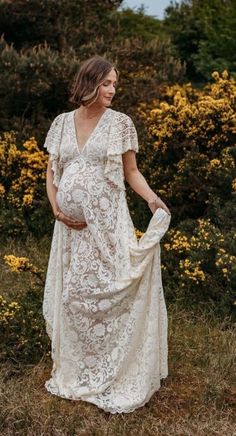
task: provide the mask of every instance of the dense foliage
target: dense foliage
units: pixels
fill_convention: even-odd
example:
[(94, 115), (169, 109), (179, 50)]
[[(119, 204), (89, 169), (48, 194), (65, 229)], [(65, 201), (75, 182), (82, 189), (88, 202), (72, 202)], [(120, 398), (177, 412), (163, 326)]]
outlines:
[[(47, 45), (37, 47), (19, 52), (12, 46), (7, 45), (3, 38), (0, 42), (0, 71), (2, 71), (0, 85), (0, 90), (3, 97), (0, 102), (0, 130), (4, 131), (13, 129), (18, 135), (22, 139), (32, 134), (42, 141), (51, 120), (59, 113), (73, 109), (68, 102), (69, 89), (80, 62), (80, 60), (95, 53), (103, 55), (105, 51), (111, 58), (115, 57), (111, 49), (103, 45), (96, 49), (96, 45), (91, 45), (89, 50), (80, 53), (78, 58), (73, 47), (62, 53), (54, 51)], [(170, 43), (167, 41), (153, 40), (147, 43), (143, 49), (141, 39), (124, 40), (121, 48), (119, 43), (113, 43), (113, 48), (118, 55), (117, 64), (122, 73), (117, 92), (116, 104), (119, 109), (134, 114), (137, 103), (144, 100), (148, 101), (157, 95), (155, 84), (160, 82), (181, 80), (184, 69), (180, 62), (172, 56)]]
[(117, 7), (122, 3), (122, 0), (26, 0), (1, 0), (0, 5), (0, 27), (8, 43), (14, 43), (15, 49), (28, 48), (41, 44), (46, 41), (52, 49), (61, 52), (66, 50), (70, 47), (79, 47), (98, 37), (108, 37), (113, 28), (111, 25), (109, 18), (112, 11), (116, 11)]
[(190, 79), (197, 81), (206, 81), (210, 79), (212, 71), (217, 70), (222, 72), (225, 68), (232, 73), (236, 74), (236, 0), (184, 0), (180, 2), (173, 1), (166, 11), (165, 23), (166, 32), (170, 35), (180, 57), (187, 65), (187, 74)]
[(0, 42), (0, 91), (1, 95), (0, 108), (0, 131), (15, 130), (18, 134), (18, 138), (25, 139), (33, 135), (41, 142), (52, 119), (59, 113), (73, 109), (68, 100), (70, 86), (81, 62), (94, 54), (100, 54), (115, 62), (122, 73), (117, 92), (116, 107), (131, 114), (135, 114), (137, 104), (141, 101), (150, 101), (157, 93), (157, 83), (182, 81), (186, 68), (174, 54), (174, 49), (168, 37), (164, 37), (164, 31), (160, 21), (147, 16), (141, 11), (135, 13), (130, 10), (122, 11), (116, 9), (122, 2), (118, 0), (77, 1), (73, 0), (48, 1), (30, 0), (26, 2), (21, 0), (7, 1), (1, 0), (0, 5), (0, 25), (3, 33)]

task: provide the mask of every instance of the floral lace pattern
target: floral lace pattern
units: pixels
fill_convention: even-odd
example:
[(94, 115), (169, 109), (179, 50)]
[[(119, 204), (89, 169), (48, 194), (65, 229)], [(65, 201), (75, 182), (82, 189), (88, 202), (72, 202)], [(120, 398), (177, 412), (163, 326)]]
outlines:
[(51, 353), (53, 366), (50, 379), (44, 385), (49, 392), (67, 399), (88, 401), (111, 413), (130, 412), (146, 403), (155, 391), (160, 388), (160, 380), (168, 376), (167, 314), (161, 279), (160, 254), (160, 240), (169, 227), (170, 217), (164, 210), (158, 208), (152, 217), (146, 232), (138, 242), (126, 200), (122, 159), (122, 154), (130, 149), (138, 152), (138, 143), (136, 130), (131, 119), (126, 115), (108, 108), (92, 133), (82, 152), (78, 147), (74, 122), (74, 111), (59, 115), (51, 125), (45, 143), (52, 163), (59, 207), (68, 215), (86, 221), (88, 226), (80, 231), (70, 229), (61, 222), (55, 222), (43, 301), (43, 313), (46, 323), (46, 329), (52, 344)]

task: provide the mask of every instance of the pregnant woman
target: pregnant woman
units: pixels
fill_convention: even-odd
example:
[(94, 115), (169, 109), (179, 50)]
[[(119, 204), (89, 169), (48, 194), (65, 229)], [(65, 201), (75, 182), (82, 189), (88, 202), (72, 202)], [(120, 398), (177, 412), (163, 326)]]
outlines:
[[(51, 354), (53, 365), (50, 379), (45, 382), (46, 390), (52, 394), (71, 400), (81, 400), (93, 403), (105, 411), (113, 413), (130, 412), (146, 403), (160, 387), (160, 380), (168, 376), (167, 314), (161, 279), (160, 256), (160, 240), (167, 230), (170, 222), (170, 213), (167, 207), (149, 186), (136, 166), (136, 153), (138, 149), (137, 131), (130, 117), (110, 107), (114, 96), (119, 72), (111, 63), (97, 55), (82, 64), (72, 87), (71, 100), (76, 106), (75, 110), (58, 115), (53, 122), (46, 137), (45, 146), (49, 153), (47, 173), (47, 193), (56, 219), (54, 229), (43, 300), (43, 313), (46, 323), (46, 330), (51, 340)], [(138, 241), (126, 201), (125, 179), (137, 194), (146, 200), (153, 214), (146, 231)]]

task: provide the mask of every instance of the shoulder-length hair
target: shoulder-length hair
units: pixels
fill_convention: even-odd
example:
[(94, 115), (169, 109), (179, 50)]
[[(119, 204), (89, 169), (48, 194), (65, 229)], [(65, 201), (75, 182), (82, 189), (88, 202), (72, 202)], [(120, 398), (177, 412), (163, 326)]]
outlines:
[(116, 67), (110, 62), (102, 57), (98, 56), (93, 56), (93, 57), (83, 62), (80, 67), (79, 70), (75, 76), (73, 84), (71, 88), (69, 101), (79, 106), (87, 106), (95, 102), (98, 96), (99, 87), (102, 83), (109, 72), (113, 69), (115, 70), (118, 79), (119, 73)]

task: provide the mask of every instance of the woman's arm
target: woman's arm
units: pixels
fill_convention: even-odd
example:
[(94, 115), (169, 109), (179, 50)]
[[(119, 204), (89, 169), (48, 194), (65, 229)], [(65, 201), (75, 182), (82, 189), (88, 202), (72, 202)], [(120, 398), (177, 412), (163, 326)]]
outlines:
[(157, 208), (163, 208), (169, 215), (170, 213), (168, 208), (165, 204), (156, 194), (149, 186), (145, 178), (140, 172), (137, 167), (135, 151), (129, 150), (122, 155), (125, 179), (133, 190), (143, 198), (148, 203), (151, 210), (154, 213)]
[(81, 230), (86, 227), (87, 227), (87, 223), (85, 222), (74, 220), (69, 217), (62, 212), (58, 207), (56, 200), (57, 187), (53, 184), (53, 177), (54, 177), (52, 168), (51, 167), (51, 161), (48, 159), (47, 171), (46, 176), (46, 189), (47, 195), (53, 211), (55, 218), (62, 222), (72, 229)]

